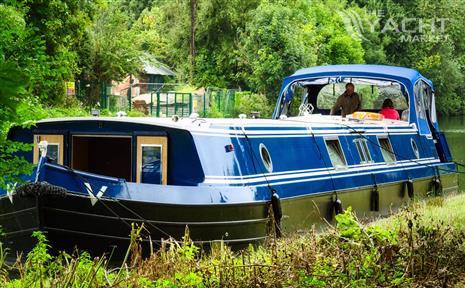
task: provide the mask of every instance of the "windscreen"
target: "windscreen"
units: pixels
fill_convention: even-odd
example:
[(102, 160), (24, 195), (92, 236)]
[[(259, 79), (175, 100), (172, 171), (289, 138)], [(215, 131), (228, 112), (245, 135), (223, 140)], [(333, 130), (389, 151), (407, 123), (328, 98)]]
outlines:
[(343, 77), (324, 77), (322, 78), (305, 79), (291, 83), (283, 92), (282, 98), (279, 110), (279, 115), (284, 115), (288, 117), (303, 115), (302, 111), (311, 111), (314, 113), (328, 114), (338, 98), (345, 92), (347, 83), (352, 83), (354, 86), (354, 90), (359, 96), (361, 102), (360, 109), (362, 111), (379, 112), (382, 108), (383, 102), (387, 99), (392, 100), (394, 108), (400, 112), (402, 120), (408, 120), (409, 111), (408, 96), (403, 86), (399, 83), (394, 81), (388, 80), (365, 78)]
[[(391, 85), (381, 86), (366, 84), (354, 84), (356, 93), (358, 94), (361, 100), (361, 110), (380, 110), (385, 99), (391, 99), (394, 104), (394, 108), (398, 110), (404, 110), (408, 108), (407, 101), (401, 90), (399, 85)], [(333, 84), (329, 84), (323, 87), (318, 94), (317, 99), (317, 107), (320, 109), (331, 109), (338, 97), (344, 93), (346, 83), (335, 83)]]

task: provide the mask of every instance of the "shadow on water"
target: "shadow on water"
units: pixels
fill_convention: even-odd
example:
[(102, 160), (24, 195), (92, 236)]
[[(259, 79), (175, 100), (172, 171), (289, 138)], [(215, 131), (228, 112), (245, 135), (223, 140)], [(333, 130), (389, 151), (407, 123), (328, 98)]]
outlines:
[[(444, 116), (439, 118), (439, 124), (441, 129), (445, 134), (454, 159), (457, 162), (465, 164), (465, 115), (463, 116)], [(459, 174), (459, 181), (460, 189), (463, 190), (465, 189), (465, 174)], [(459, 167), (460, 171), (465, 171), (465, 168)]]

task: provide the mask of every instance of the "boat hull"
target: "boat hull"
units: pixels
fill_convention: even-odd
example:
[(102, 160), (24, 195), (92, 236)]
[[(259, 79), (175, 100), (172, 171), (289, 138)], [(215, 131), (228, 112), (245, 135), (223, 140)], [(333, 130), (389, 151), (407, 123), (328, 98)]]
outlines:
[[(377, 187), (379, 197), (378, 210), (373, 209), (372, 198), (373, 187), (361, 187), (339, 191), (337, 193), (323, 193), (283, 199), (282, 204), (283, 215), (282, 224), (284, 232), (291, 233), (301, 230), (308, 230), (312, 225), (317, 224), (316, 228), (323, 227), (317, 223), (334, 223), (335, 208), (333, 203), (337, 197), (341, 202), (343, 210), (350, 206), (359, 219), (364, 220), (368, 220), (391, 215), (400, 208), (408, 206), (413, 201), (420, 200), (433, 195), (431, 184), (434, 178), (428, 177), (421, 179), (417, 179), (413, 181), (413, 197), (409, 197), (406, 187), (405, 181), (384, 184)], [(442, 194), (446, 195), (458, 192), (458, 178), (456, 173), (441, 175)]]
[(35, 239), (30, 236), (34, 230), (44, 231), (54, 250), (72, 252), (76, 246), (81, 250), (88, 250), (94, 255), (99, 255), (103, 253), (112, 253), (113, 257), (117, 259), (123, 257), (129, 245), (132, 226), (145, 225), (140, 235), (145, 253), (149, 252), (151, 247), (157, 247), (162, 239), (167, 240), (171, 238), (178, 240), (182, 240), (188, 226), (189, 236), (198, 245), (207, 247), (212, 240), (221, 240), (236, 248), (245, 247), (251, 243), (258, 243), (263, 242), (267, 234), (267, 219), (268, 204), (264, 202), (237, 204), (207, 205), (180, 205), (121, 200), (101, 199), (93, 205), (89, 197), (76, 194), (68, 193), (65, 197), (53, 195), (47, 195), (20, 197), (15, 195), (12, 204), (7, 197), (0, 199), (0, 204), (3, 208), (0, 217), (0, 223), (6, 230), (6, 242), (11, 254), (21, 251), (29, 251), (35, 244)]
[[(81, 250), (90, 251), (92, 255), (112, 254), (113, 259), (119, 259), (123, 257), (129, 245), (132, 224), (143, 225), (142, 238), (143, 251), (149, 254), (151, 247), (157, 247), (162, 239), (174, 238), (180, 241), (189, 226), (189, 235), (197, 244), (206, 248), (215, 240), (222, 240), (237, 249), (245, 247), (250, 244), (264, 242), (270, 229), (269, 212), (270, 207), (268, 202), (262, 202), (227, 204), (193, 205), (166, 204), (124, 200), (102, 199), (92, 205), (89, 197), (73, 193), (67, 193), (65, 197), (54, 195), (24, 196), (14, 195), (12, 204), (8, 196), (0, 199), (1, 214), (0, 222), (6, 233), (6, 244), (10, 250), (10, 255), (16, 255), (17, 251), (28, 251), (35, 245), (35, 239), (30, 236), (34, 230), (45, 231), (46, 235), (55, 251), (63, 250), (72, 252), (76, 246)], [(372, 188), (360, 188), (337, 192), (337, 196), (344, 208), (351, 206), (360, 218), (364, 219), (389, 215), (400, 207), (407, 205), (414, 199), (425, 198), (431, 191), (430, 178), (414, 180), (414, 198), (412, 199), (405, 190), (405, 182), (383, 184), (378, 187), (379, 199), (379, 211), (373, 211), (371, 201)], [(284, 233), (293, 233), (310, 228), (319, 223), (333, 222), (335, 213), (334, 207), (335, 193), (322, 193), (298, 197), (287, 198), (281, 200), (283, 215), (281, 226)], [(444, 193), (452, 193), (457, 191), (457, 174), (442, 175), (441, 181)]]

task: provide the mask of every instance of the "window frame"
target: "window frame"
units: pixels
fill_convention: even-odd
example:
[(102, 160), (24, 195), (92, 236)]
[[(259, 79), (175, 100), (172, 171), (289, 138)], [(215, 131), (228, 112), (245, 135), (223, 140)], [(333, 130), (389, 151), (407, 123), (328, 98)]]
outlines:
[(420, 152), (418, 146), (414, 138), (410, 138), (410, 142), (413, 153), (417, 161), (421, 157)]
[(159, 184), (150, 184), (153, 185), (167, 185), (168, 173), (168, 140), (167, 136), (137, 136), (136, 138), (137, 146), (136, 144), (137, 149), (136, 154), (137, 154), (136, 159), (136, 182), (141, 184), (142, 172), (142, 147), (152, 147), (156, 146), (161, 147), (161, 166), (162, 182)]
[[(259, 151), (262, 162), (262, 163), (269, 174), (273, 172), (273, 162), (269, 151), (265, 144), (261, 143), (259, 145)], [(263, 156), (263, 151), (265, 151), (268, 157), (269, 163), (265, 159), (264, 154)]]
[(160, 153), (161, 159), (160, 157), (161, 165), (161, 183), (159, 184), (163, 184), (163, 178), (166, 171), (163, 171), (164, 160), (163, 153), (164, 152), (163, 145), (161, 144), (141, 144), (140, 146), (141, 152), (141, 156), (142, 156), (141, 160), (140, 175), (140, 183), (152, 184), (154, 183), (150, 183), (142, 182), (142, 177), (143, 161), (143, 157), (144, 147), (159, 147), (160, 149)]
[[(384, 162), (388, 165), (393, 165), (397, 162), (397, 158), (392, 145), (392, 142), (391, 142), (389, 137), (387, 136), (379, 136), (377, 137), (379, 145)], [(390, 151), (386, 151), (381, 142), (381, 140), (386, 140), (387, 142), (387, 144), (390, 149)], [(387, 161), (385, 155), (385, 153), (389, 153), (392, 155), (393, 161)]]
[[(347, 161), (346, 156), (342, 147), (339, 137), (324, 137), (324, 141), (325, 145), (328, 155), (331, 165), (334, 169), (339, 170), (347, 169), (348, 164)], [(328, 142), (330, 141), (336, 141), (336, 142), (341, 153), (342, 159), (344, 163), (341, 167), (341, 165), (335, 165), (331, 156), (329, 147)]]
[(368, 146), (368, 139), (360, 137), (354, 139), (353, 142), (357, 150), (360, 160), (360, 164), (367, 164), (374, 163), (374, 161)]
[[(38, 163), (40, 156), (40, 152), (38, 146), (38, 144), (42, 141), (46, 141), (48, 142), (48, 146), (53, 145), (57, 145), (58, 147), (57, 152), (58, 150), (58, 156), (56, 160), (56, 164), (61, 165), (63, 165), (64, 157), (64, 135), (62, 134), (34, 134), (33, 137), (34, 141), (33, 154), (33, 164), (38, 164)], [(47, 151), (48, 153), (48, 148)]]

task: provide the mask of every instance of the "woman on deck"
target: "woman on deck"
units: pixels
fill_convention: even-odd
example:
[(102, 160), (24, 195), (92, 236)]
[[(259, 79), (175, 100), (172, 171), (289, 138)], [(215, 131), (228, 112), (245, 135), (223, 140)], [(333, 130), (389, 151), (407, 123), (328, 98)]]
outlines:
[(388, 98), (384, 100), (381, 111), (379, 113), (383, 115), (386, 119), (400, 120), (400, 117), (398, 111), (394, 109), (394, 107), (393, 103), (391, 99)]

